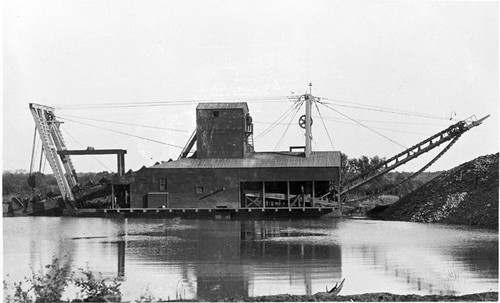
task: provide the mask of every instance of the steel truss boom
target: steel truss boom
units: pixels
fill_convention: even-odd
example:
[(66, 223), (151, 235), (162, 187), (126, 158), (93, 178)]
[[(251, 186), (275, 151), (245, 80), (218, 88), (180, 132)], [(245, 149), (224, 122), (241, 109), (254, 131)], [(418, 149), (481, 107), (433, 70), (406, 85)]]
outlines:
[(457, 139), (464, 133), (472, 128), (481, 124), (490, 115), (488, 115), (478, 120), (473, 116), (457, 123), (409, 148), (385, 161), (368, 173), (361, 175), (347, 181), (341, 192), (341, 196), (357, 188), (390, 171), (410, 161), (444, 143), (453, 139)]
[(59, 155), (58, 152), (67, 149), (60, 130), (60, 123), (56, 118), (54, 114), (54, 108), (33, 103), (29, 103), (29, 107), (34, 119), (36, 127), (43, 145), (43, 149), (46, 157), (52, 169), (62, 196), (65, 201), (73, 201), (74, 197), (71, 190), (77, 183), (75, 171), (69, 155)]

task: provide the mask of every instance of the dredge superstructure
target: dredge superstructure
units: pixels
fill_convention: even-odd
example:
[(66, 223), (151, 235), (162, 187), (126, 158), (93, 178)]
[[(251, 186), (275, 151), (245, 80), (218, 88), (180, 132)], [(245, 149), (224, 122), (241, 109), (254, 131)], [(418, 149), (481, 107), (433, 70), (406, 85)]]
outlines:
[[(299, 124), (305, 131), (305, 146), (291, 146), (288, 151), (274, 152), (255, 152), (253, 136), (254, 125), (246, 102), (229, 102), (199, 103), (196, 109), (196, 127), (177, 159), (164, 162), (125, 174), (125, 149), (105, 149), (67, 150), (59, 129), (60, 125), (53, 108), (31, 103), (30, 109), (34, 118), (37, 131), (42, 141), (44, 154), (57, 180), (63, 203), (57, 204), (65, 215), (109, 216), (113, 215), (159, 217), (173, 216), (190, 217), (317, 217), (333, 211), (340, 212), (347, 193), (383, 174), (449, 141), (449, 144), (429, 165), (449, 149), (462, 134), (483, 122), (488, 116), (478, 120), (474, 117), (459, 122), (390, 158), (370, 172), (342, 183), (340, 171), (342, 165), (340, 151), (311, 151), (311, 130), (313, 122), (311, 115), (312, 104), (322, 101), (307, 93), (295, 100), (297, 107), (305, 105), (305, 114), (299, 118)], [(103, 187), (88, 191), (82, 191), (69, 155), (93, 155), (97, 154), (117, 154), (117, 176)], [(107, 207), (88, 208), (84, 202), (90, 197), (94, 197), (100, 193), (109, 197), (110, 202)]]

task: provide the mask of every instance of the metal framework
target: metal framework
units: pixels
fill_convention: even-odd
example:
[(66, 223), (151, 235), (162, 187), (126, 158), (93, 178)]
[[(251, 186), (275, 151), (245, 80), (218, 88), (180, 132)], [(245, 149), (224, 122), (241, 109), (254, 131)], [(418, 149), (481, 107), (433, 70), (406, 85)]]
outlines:
[(29, 103), (29, 107), (34, 119), (36, 127), (42, 142), (45, 155), (53, 172), (62, 196), (65, 201), (74, 201), (74, 197), (71, 190), (77, 183), (76, 175), (70, 157), (67, 155), (58, 155), (58, 151), (67, 150), (66, 146), (59, 128), (61, 123), (62, 122), (57, 121), (54, 112), (54, 108), (33, 103)]
[(187, 157), (193, 147), (196, 142), (197, 138), (197, 133), (196, 128), (191, 135), (185, 146), (181, 152), (178, 158), (178, 159), (185, 158)]
[(125, 173), (125, 159), (124, 155), (128, 152), (126, 150), (118, 149), (98, 149), (100, 150), (92, 149), (88, 149), (86, 150), (61, 150), (57, 151), (58, 154), (66, 157), (70, 155), (94, 155), (117, 154), (117, 172), (118, 176), (123, 176)]
[[(123, 176), (125, 173), (125, 158), (126, 150), (118, 149), (105, 149), (97, 150), (93, 149), (81, 150), (67, 150), (67, 148), (60, 130), (60, 124), (63, 122), (57, 121), (54, 112), (54, 108), (30, 102), (29, 107), (34, 119), (36, 127), (42, 142), (45, 155), (55, 177), (63, 199), (67, 202), (71, 202), (76, 200), (71, 190), (79, 183), (71, 160), (70, 155), (91, 155), (116, 154), (117, 158), (118, 176)], [(68, 204), (75, 208), (71, 203)]]
[(347, 181), (347, 183), (340, 192), (341, 196), (344, 196), (349, 192), (396, 168), (446, 142), (451, 140), (458, 139), (462, 134), (475, 127), (481, 124), (490, 115), (488, 115), (478, 120), (473, 116), (457, 123), (409, 148), (385, 161), (371, 171)]

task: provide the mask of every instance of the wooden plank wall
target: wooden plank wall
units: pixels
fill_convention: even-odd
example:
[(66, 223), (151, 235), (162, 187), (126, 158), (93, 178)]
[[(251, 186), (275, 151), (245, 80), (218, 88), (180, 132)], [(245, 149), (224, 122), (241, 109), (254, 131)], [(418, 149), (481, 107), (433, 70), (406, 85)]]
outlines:
[(197, 109), (197, 156), (199, 159), (214, 158), (243, 158), (245, 149), (244, 137), (245, 119), (245, 112), (241, 109), (214, 109), (219, 112), (219, 117), (212, 117), (213, 110)]
[[(158, 178), (167, 178), (167, 190), (169, 194), (169, 207), (174, 208), (184, 207), (203, 208), (214, 208), (218, 206), (226, 206), (230, 208), (237, 208), (240, 204), (240, 182), (261, 181), (320, 181), (328, 180), (337, 181), (339, 176), (339, 168), (234, 168), (202, 169), (191, 168), (181, 169), (143, 169), (137, 173), (136, 180), (131, 186), (131, 208), (142, 208), (148, 192), (159, 192)], [(204, 188), (202, 193), (196, 191), (196, 187)], [(208, 195), (210, 196), (200, 200), (199, 199)], [(209, 195), (217, 191), (217, 193)]]

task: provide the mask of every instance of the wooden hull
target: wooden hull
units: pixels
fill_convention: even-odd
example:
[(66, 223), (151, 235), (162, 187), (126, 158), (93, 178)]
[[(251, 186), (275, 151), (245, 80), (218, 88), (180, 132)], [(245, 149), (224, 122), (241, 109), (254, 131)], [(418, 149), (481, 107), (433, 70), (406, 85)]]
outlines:
[(303, 208), (240, 208), (236, 209), (226, 208), (218, 208), (214, 209), (208, 208), (187, 208), (165, 209), (161, 208), (157, 209), (145, 208), (109, 209), (92, 209), (70, 210), (64, 210), (63, 216), (88, 217), (113, 217), (136, 218), (174, 218), (178, 217), (182, 218), (201, 219), (274, 219), (299, 218), (317, 218), (333, 212), (338, 212), (338, 210), (331, 208), (305, 207)]

